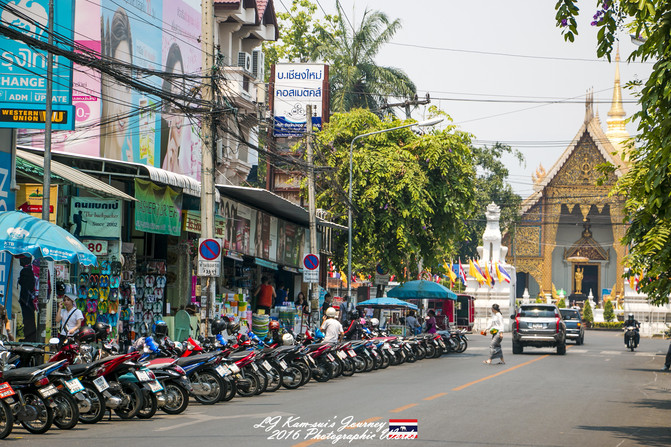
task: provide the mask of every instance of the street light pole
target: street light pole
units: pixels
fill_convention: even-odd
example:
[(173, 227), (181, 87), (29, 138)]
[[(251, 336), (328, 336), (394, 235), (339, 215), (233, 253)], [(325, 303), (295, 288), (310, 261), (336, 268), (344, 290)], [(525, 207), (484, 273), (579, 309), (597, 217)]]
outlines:
[(348, 198), (348, 266), (347, 289), (347, 294), (351, 302), (353, 302), (356, 306), (357, 300), (351, 293), (352, 267), (352, 184), (353, 162), (353, 146), (355, 141), (362, 138), (391, 131), (416, 126), (423, 127), (435, 125), (443, 121), (444, 117), (437, 117), (429, 120), (381, 130), (355, 136), (351, 141), (349, 153), (349, 175)]

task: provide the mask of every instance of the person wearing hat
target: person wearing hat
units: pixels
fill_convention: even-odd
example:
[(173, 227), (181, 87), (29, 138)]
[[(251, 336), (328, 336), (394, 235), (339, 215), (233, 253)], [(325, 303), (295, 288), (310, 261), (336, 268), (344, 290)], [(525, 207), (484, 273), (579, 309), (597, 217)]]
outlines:
[(75, 306), (73, 297), (69, 295), (64, 295), (62, 301), (58, 301), (58, 312), (56, 316), (56, 323), (60, 326), (59, 337), (63, 342), (67, 336), (71, 336), (77, 332), (81, 328), (84, 317), (81, 311)]

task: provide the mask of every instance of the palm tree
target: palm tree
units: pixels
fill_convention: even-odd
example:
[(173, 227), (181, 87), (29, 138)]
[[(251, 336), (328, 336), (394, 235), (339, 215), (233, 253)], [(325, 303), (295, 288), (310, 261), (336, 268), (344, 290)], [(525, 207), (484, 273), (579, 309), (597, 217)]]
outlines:
[(332, 33), (323, 32), (321, 45), (317, 48), (317, 52), (325, 62), (330, 63), (331, 112), (346, 112), (355, 108), (366, 108), (377, 114), (382, 115), (381, 105), (386, 101), (388, 96), (412, 99), (416, 92), (416, 86), (403, 71), (397, 68), (378, 66), (374, 60), (382, 45), (390, 41), (401, 25), (398, 19), (391, 22), (383, 12), (366, 10), (357, 28), (351, 25), (343, 12), (339, 0), (337, 3), (336, 29)]

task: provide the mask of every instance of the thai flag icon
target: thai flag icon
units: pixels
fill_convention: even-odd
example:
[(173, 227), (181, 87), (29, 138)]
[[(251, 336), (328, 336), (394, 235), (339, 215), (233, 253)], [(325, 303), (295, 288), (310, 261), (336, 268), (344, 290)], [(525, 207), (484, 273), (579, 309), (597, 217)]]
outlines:
[(387, 439), (414, 439), (418, 438), (418, 419), (389, 419), (389, 428), (388, 432)]

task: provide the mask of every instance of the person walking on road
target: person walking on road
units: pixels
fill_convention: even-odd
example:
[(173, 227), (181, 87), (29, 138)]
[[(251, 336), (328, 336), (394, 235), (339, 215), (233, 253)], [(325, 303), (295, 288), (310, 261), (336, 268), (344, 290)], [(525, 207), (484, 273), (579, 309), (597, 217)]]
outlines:
[(500, 360), (499, 364), (505, 364), (501, 346), (501, 342), (503, 337), (503, 318), (501, 314), (499, 304), (492, 304), (492, 317), (487, 328), (480, 333), (485, 336), (488, 332), (493, 335), (490, 344), (490, 355), (489, 359), (484, 361), (485, 364), (492, 364), (492, 360), (499, 358)]

